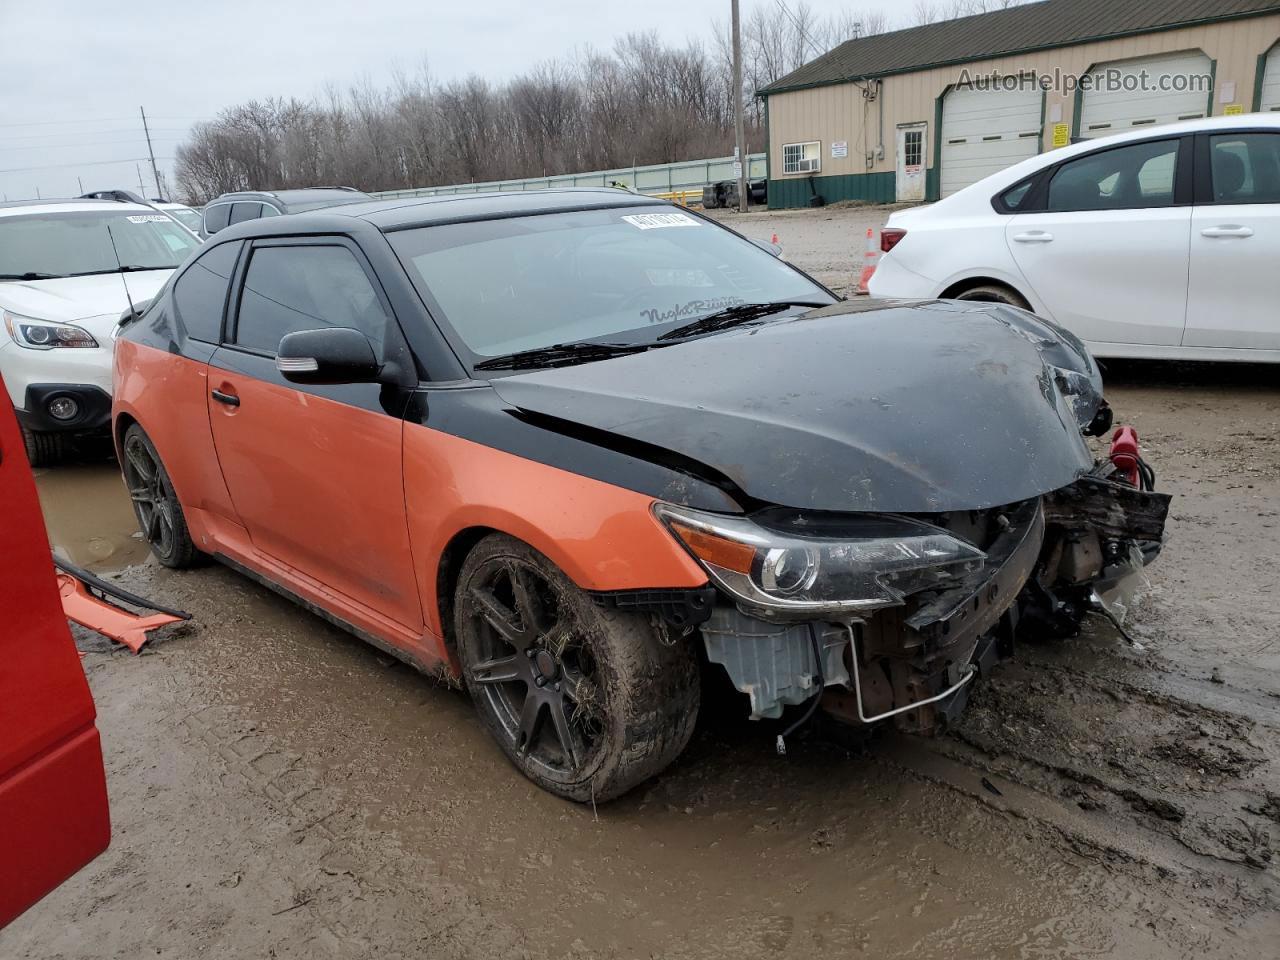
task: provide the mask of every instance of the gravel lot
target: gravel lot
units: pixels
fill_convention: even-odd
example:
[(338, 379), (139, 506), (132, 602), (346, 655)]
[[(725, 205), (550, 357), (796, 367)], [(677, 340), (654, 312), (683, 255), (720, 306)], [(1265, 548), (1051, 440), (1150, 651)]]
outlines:
[[(1167, 547), (1135, 601), (1132, 646), (1101, 620), (1071, 643), (1028, 644), (976, 693), (961, 728), (939, 741), (884, 735), (860, 755), (814, 737), (799, 737), (784, 759), (773, 754), (774, 728), (707, 709), (689, 752), (666, 776), (595, 812), (544, 795), (514, 772), (483, 733), (463, 695), (440, 687), (230, 571), (216, 566), (178, 575), (144, 561), (115, 467), (99, 464), (45, 471), (38, 477), (53, 539), (75, 559), (119, 573), (130, 588), (194, 612), (194, 625), (133, 657), (83, 638), (107, 756), (115, 832), (111, 850), (0, 936), (0, 956), (17, 958), (436, 957), (986, 957), (1260, 958), (1277, 956), (1280, 928), (1280, 593), (1276, 590), (1280, 507), (1280, 390), (1274, 368), (1111, 364), (1108, 395), (1120, 421), (1135, 424), (1164, 488), (1176, 494)], [(786, 257), (841, 290), (859, 266), (865, 228), (883, 223), (885, 207), (722, 216), (752, 238), (777, 233)], [(728, 703), (716, 685), (707, 698)]]

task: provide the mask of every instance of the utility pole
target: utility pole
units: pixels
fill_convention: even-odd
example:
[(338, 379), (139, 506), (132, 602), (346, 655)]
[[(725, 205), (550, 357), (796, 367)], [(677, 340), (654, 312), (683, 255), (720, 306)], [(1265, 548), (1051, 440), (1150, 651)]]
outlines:
[[(161, 189), (159, 176), (154, 154), (152, 143), (150, 136), (144, 108), (140, 107), (140, 113), (147, 142), (151, 166), (156, 186), (156, 195), (160, 200), (164, 199)], [(145, 189), (142, 196), (145, 200)]]
[(140, 165), (141, 164), (135, 163), (135, 168), (137, 172), (140, 192), (140, 194), (145, 200), (145, 189), (141, 172)]
[(79, 186), (80, 194), (84, 193), (82, 178), (79, 176), (77, 176), (77, 181)]
[(739, 0), (731, 0), (732, 41), (733, 49), (733, 75), (735, 130), (735, 171), (737, 183), (739, 213), (747, 213), (748, 205), (745, 170), (746, 161), (742, 96), (742, 61), (739, 4)]

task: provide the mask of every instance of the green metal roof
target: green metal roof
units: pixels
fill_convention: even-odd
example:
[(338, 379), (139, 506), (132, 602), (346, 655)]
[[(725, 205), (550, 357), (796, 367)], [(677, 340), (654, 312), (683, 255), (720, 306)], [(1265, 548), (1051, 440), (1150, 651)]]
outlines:
[(1280, 3), (1275, 0), (1045, 0), (1008, 9), (850, 40), (758, 91), (762, 95), (984, 59), (1018, 53), (1271, 13), (1280, 11)]

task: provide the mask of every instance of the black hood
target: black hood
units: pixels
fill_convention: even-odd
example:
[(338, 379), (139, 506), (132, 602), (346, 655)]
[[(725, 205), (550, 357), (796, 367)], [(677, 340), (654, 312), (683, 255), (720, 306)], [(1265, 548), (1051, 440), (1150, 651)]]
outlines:
[(725, 476), (751, 500), (802, 509), (844, 511), (933, 512), (983, 508), (1011, 503), (1066, 486), (1091, 467), (1093, 460), (1080, 432), (1101, 402), (1101, 382), (1095, 364), (1076, 338), (1020, 310), (986, 303), (850, 301), (788, 319), (777, 320), (639, 354), (495, 379), (491, 384), (504, 402), (527, 412), (667, 450)]

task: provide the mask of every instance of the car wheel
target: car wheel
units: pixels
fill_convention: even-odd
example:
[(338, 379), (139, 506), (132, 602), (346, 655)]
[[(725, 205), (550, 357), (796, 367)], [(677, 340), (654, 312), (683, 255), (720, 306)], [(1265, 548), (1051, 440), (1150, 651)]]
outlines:
[(66, 434), (54, 432), (34, 431), (22, 426), (21, 431), (23, 437), (25, 450), (30, 466), (34, 468), (52, 466), (61, 463), (67, 459), (71, 448), (70, 439)]
[(500, 533), (480, 541), (463, 563), (455, 593), (455, 629), (465, 684), (487, 727), (516, 768), (544, 789), (577, 802), (612, 799), (664, 769), (680, 754), (692, 734), (699, 701), (699, 677), (693, 649), (681, 640), (665, 645), (647, 618), (598, 606), (550, 561), (528, 545)]
[(156, 558), (166, 566), (179, 569), (195, 566), (201, 555), (191, 539), (182, 509), (167, 473), (152, 442), (139, 425), (133, 424), (126, 430), (122, 446), (124, 458), (122, 468), (141, 531)]
[(1008, 304), (1026, 310), (1030, 309), (1029, 303), (1020, 295), (1010, 288), (995, 284), (991, 284), (970, 288), (957, 295), (955, 299), (966, 301), (995, 302)]

